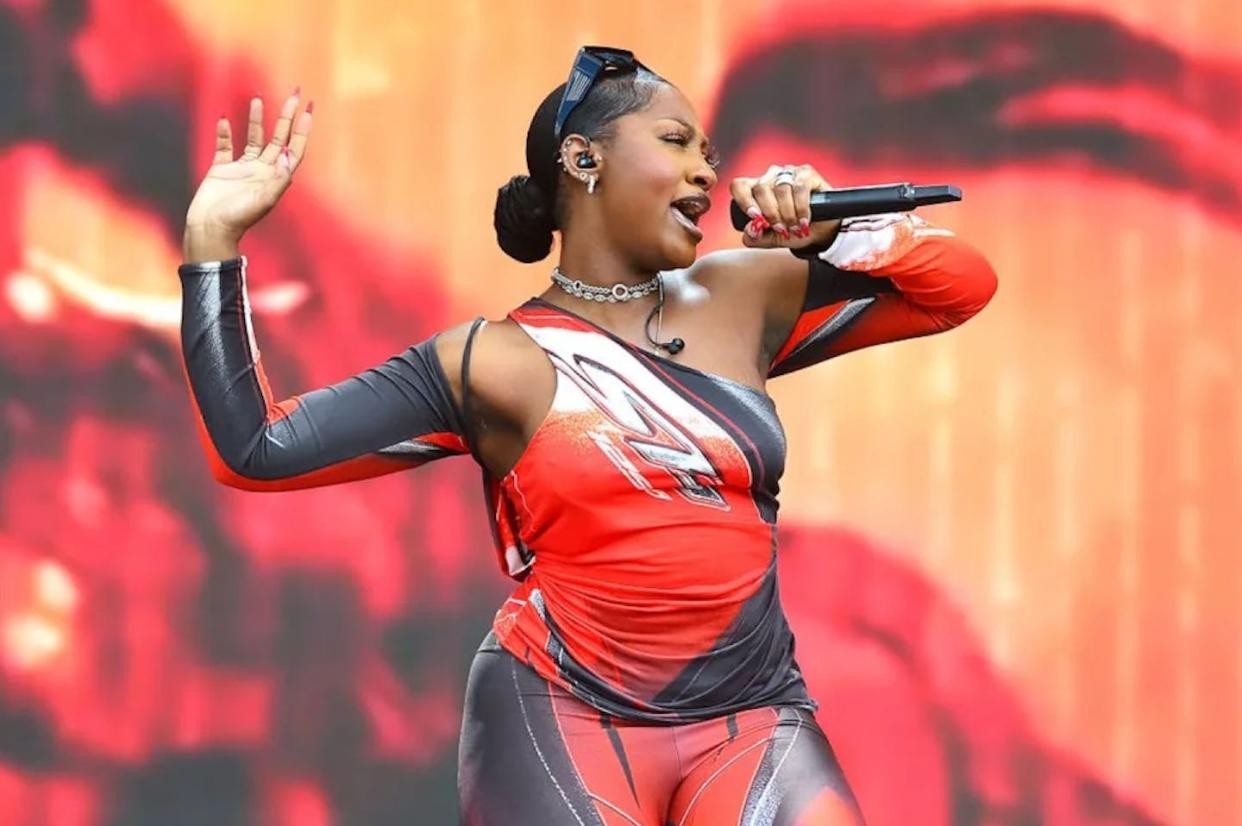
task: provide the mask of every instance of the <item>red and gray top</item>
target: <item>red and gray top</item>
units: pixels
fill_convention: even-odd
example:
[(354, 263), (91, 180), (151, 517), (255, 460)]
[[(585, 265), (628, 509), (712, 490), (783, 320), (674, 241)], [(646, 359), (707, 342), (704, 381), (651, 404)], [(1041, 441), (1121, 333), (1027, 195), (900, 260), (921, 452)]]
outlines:
[[(780, 604), (776, 580), (777, 497), (787, 446), (774, 404), (762, 391), (649, 354), (566, 309), (532, 298), (509, 315), (543, 349), (555, 369), (556, 389), (550, 407), (512, 470), (502, 478), (484, 477), (501, 566), (519, 584), (494, 617), (500, 644), (545, 677), (612, 715), (655, 720), (703, 719), (759, 706), (785, 704), (813, 707), (794, 659), (794, 641)], [(338, 384), (273, 403), (259, 360), (248, 312), (244, 258), (220, 264), (181, 268), (184, 293), (182, 336), (186, 369), (213, 473), (225, 484), (252, 490), (285, 490), (364, 478), (471, 451), (432, 338)], [(774, 377), (862, 347), (947, 330), (978, 312), (995, 292), (995, 275), (980, 254), (948, 232), (907, 214), (849, 220), (831, 249), (812, 263), (802, 313), (769, 367)]]

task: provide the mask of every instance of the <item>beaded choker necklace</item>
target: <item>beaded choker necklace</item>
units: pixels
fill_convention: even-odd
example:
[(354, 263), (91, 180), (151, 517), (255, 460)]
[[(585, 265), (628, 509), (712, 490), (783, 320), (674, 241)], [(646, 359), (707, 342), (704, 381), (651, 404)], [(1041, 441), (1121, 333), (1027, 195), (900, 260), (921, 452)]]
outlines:
[(563, 290), (571, 295), (585, 300), (612, 303), (625, 302), (644, 297), (659, 289), (659, 274), (649, 280), (636, 285), (630, 285), (619, 283), (606, 287), (586, 284), (580, 280), (570, 279), (561, 272), (558, 267), (553, 267), (552, 280)]

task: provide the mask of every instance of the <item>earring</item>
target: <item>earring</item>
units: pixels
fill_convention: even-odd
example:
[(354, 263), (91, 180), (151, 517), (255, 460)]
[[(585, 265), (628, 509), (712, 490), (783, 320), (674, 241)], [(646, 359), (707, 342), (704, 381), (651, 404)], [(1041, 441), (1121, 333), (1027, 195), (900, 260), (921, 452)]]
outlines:
[(587, 186), (587, 190), (588, 194), (593, 194), (594, 192), (598, 176), (593, 175), (589, 177)]

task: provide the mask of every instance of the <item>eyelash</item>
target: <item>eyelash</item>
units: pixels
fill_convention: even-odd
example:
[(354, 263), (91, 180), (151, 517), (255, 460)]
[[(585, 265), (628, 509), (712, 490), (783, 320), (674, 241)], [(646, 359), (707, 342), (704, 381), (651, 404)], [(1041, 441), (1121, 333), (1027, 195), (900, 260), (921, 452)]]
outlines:
[[(684, 147), (689, 145), (690, 137), (679, 133), (671, 133), (664, 136), (664, 140), (671, 142)], [(706, 155), (707, 161), (710, 167), (714, 169), (718, 167), (720, 163), (719, 157), (714, 147), (711, 147)]]

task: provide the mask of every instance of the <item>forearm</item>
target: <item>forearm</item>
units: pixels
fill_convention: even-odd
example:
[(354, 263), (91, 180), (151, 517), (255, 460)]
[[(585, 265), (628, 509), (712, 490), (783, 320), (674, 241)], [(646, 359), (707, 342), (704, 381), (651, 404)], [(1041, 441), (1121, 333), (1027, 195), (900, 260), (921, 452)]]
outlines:
[(772, 361), (771, 376), (793, 371), (847, 352), (882, 343), (929, 335), (958, 326), (983, 309), (995, 292), (998, 283), (993, 269), (979, 252), (947, 230), (930, 225), (913, 215), (884, 215), (848, 221), (832, 247), (810, 262), (803, 305), (789, 335)]
[(270, 392), (253, 331), (246, 292), (244, 259), (235, 258), (216, 263), (187, 264), (180, 268), (183, 296), (181, 333), (184, 364), (205, 447), (215, 478), (225, 484), (250, 490), (279, 490), (335, 483), (397, 471), (464, 450), (452, 404), (430, 340), (340, 383), (275, 403)]
[(948, 230), (932, 225), (913, 215), (894, 214), (858, 219), (849, 222), (834, 244), (821, 256), (821, 260), (838, 269), (888, 280), (895, 289), (895, 297), (945, 328), (959, 325), (983, 308), (995, 293), (997, 281), (994, 271), (980, 252)]

